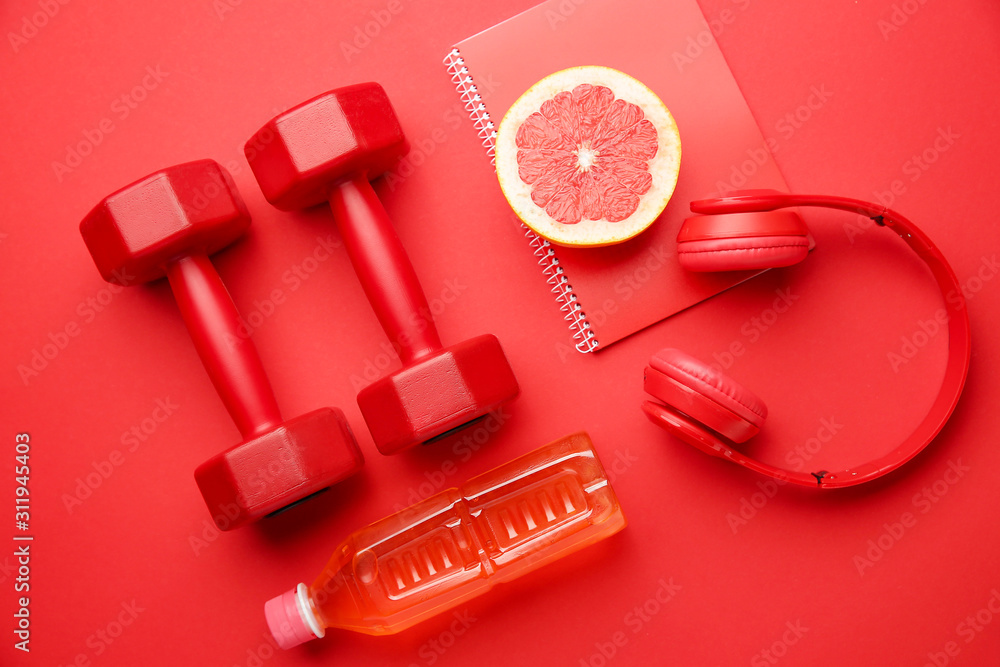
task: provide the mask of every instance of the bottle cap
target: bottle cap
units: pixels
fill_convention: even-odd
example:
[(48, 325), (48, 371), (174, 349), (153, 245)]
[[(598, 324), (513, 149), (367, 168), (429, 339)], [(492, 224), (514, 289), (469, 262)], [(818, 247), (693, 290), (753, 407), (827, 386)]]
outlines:
[(289, 649), (310, 640), (325, 635), (324, 630), (320, 627), (311, 611), (307, 588), (301, 582), (296, 588), (274, 598), (265, 603), (265, 616), (269, 629), (281, 649)]

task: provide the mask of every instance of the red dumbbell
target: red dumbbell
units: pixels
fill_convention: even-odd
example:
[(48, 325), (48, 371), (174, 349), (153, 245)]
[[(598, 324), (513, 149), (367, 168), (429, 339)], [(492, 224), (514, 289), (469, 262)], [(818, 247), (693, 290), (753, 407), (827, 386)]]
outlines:
[(443, 349), (418, 279), (388, 217), (369, 181), (387, 171), (408, 151), (408, 145), (394, 111), (382, 87), (374, 82), (336, 89), (297, 106), (271, 120), (247, 142), (244, 152), (267, 200), (282, 210), (296, 210), (329, 201), (355, 270), (385, 332), (399, 352), (403, 368), (363, 389), (358, 396), (358, 404), (380, 452), (387, 454), (441, 438), (481, 418), (518, 395), (519, 387), (496, 336), (483, 335)]
[(240, 315), (208, 256), (238, 239), (250, 225), (250, 216), (228, 172), (212, 160), (199, 160), (160, 170), (106, 197), (83, 219), (79, 230), (104, 280), (121, 284), (152, 281), (166, 275), (192, 339), (211, 380), (245, 441), (203, 463), (195, 472), (196, 481), (219, 529), (227, 530), (281, 511), (323, 490), (359, 470), (364, 460), (342, 411), (325, 407), (283, 423), (270, 385), (252, 341), (239, 337)]

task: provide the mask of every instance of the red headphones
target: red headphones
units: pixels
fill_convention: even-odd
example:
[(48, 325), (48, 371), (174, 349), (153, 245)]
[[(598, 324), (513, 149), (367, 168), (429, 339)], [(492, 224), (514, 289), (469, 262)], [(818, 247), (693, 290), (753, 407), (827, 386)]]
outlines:
[(806, 473), (785, 470), (748, 457), (734, 447), (758, 433), (768, 415), (766, 405), (749, 390), (712, 367), (672, 348), (655, 353), (645, 370), (644, 390), (663, 403), (646, 400), (641, 407), (650, 420), (697, 448), (766, 475), (802, 485), (825, 488), (850, 486), (880, 477), (909, 461), (933, 440), (950, 417), (963, 390), (970, 363), (971, 345), (970, 324), (963, 292), (951, 267), (931, 240), (905, 217), (885, 207), (849, 198), (783, 194), (772, 190), (746, 190), (724, 197), (691, 202), (690, 209), (700, 215), (686, 219), (678, 235), (678, 260), (684, 268), (693, 271), (730, 271), (787, 266), (801, 261), (808, 253), (809, 242), (807, 226), (795, 212), (775, 210), (803, 206), (834, 208), (868, 216), (878, 225), (893, 230), (929, 266), (944, 298), (948, 321), (948, 362), (939, 391), (928, 413), (905, 441), (878, 460), (839, 472), (819, 471)]

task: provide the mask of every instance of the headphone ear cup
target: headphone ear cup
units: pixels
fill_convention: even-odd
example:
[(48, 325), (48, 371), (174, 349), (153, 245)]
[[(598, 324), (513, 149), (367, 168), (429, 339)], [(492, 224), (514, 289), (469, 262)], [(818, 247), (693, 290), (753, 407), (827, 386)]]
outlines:
[(756, 270), (788, 266), (802, 261), (808, 254), (810, 242), (806, 225), (796, 213), (785, 210), (696, 216), (685, 220), (677, 237), (677, 254), (680, 265), (688, 271), (705, 272)]
[(804, 237), (784, 236), (752, 237), (733, 239), (716, 239), (678, 244), (677, 255), (681, 267), (691, 272), (714, 272), (756, 270), (789, 266), (801, 262), (808, 255), (808, 240)]
[(648, 418), (655, 424), (687, 443), (711, 455), (725, 457), (725, 453), (728, 448), (716, 434), (691, 418), (668, 407), (649, 400), (642, 402), (641, 408)]
[(767, 417), (767, 409), (763, 401), (740, 384), (710, 366), (676, 349), (668, 348), (660, 351), (651, 358), (644, 375), (644, 388), (646, 392), (663, 402), (668, 407), (688, 417), (704, 427), (736, 443), (744, 442), (758, 433)]

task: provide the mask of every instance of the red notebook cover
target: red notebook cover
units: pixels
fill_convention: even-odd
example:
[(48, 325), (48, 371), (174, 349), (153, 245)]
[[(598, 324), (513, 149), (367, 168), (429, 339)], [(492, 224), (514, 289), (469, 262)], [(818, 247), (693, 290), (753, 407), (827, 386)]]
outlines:
[(622, 244), (597, 248), (556, 247), (525, 228), (525, 233), (572, 332), (577, 351), (596, 351), (751, 277), (753, 273), (691, 274), (682, 270), (675, 259), (677, 230), (689, 213), (687, 202), (741, 188), (787, 189), (782, 176), (697, 3), (693, 0), (595, 0), (580, 4), (551, 0), (458, 43), (444, 61), (492, 159), (495, 128), (512, 103), (535, 82), (558, 70), (581, 65), (603, 65), (618, 69), (646, 83), (666, 104), (678, 123), (683, 151), (677, 188), (663, 215), (649, 230)]

